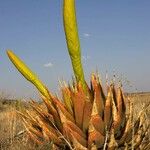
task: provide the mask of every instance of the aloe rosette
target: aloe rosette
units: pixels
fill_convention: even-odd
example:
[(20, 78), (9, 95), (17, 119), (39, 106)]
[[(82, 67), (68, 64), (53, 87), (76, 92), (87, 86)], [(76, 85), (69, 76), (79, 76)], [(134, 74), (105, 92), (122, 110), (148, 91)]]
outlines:
[(61, 85), (62, 99), (59, 98), (51, 93), (35, 74), (25, 65), (25, 63), (10, 50), (7, 51), (8, 56), (15, 66), (23, 76), (35, 86), (41, 94), (41, 97), (48, 109), (44, 109), (34, 101), (30, 103), (35, 112), (34, 114), (28, 110), (25, 114), (21, 113), (27, 133), (32, 140), (39, 144), (47, 142), (52, 142), (52, 149), (65, 149), (88, 150), (105, 149), (109, 150), (122, 149), (137, 149), (148, 150), (150, 147), (148, 136), (149, 126), (146, 122), (145, 115), (145, 109), (141, 110), (137, 119), (133, 121), (133, 103), (125, 97), (122, 90), (122, 87), (116, 87), (113, 83), (107, 86), (107, 92), (104, 92), (100, 81), (97, 75), (93, 74), (91, 76), (90, 87), (86, 83), (82, 66), (80, 44), (78, 33), (76, 16), (75, 9), (75, 0), (63, 0), (63, 12), (64, 28), (69, 55), (70, 56), (76, 81), (69, 85), (65, 84)]

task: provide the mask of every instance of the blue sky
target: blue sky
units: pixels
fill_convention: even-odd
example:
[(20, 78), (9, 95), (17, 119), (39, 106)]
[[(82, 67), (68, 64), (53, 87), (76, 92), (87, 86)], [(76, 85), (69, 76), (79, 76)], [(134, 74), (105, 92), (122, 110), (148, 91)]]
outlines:
[[(76, 5), (78, 21), (78, 25), (81, 43), (84, 68), (86, 74), (86, 78), (88, 81), (91, 72), (98, 70), (104, 80), (106, 72), (108, 72), (108, 77), (112, 78), (112, 74), (115, 74), (124, 81), (125, 89), (133, 92), (136, 88), (140, 91), (150, 91), (150, 70), (149, 66), (150, 62), (150, 11), (149, 7), (150, 5), (150, 0), (117, 0), (113, 1), (99, 0), (76, 0)], [(55, 92), (59, 91), (59, 86), (58, 81), (63, 79), (67, 81), (71, 80), (72, 72), (71, 64), (68, 55), (63, 28), (62, 15), (62, 0), (0, 0), (0, 79), (0, 90), (16, 97), (34, 97), (37, 93), (36, 89), (19, 74), (10, 62), (6, 55), (6, 49), (12, 49), (33, 71), (37, 73), (41, 80), (48, 86), (51, 91)], [(130, 81), (133, 88), (130, 88), (126, 81)]]

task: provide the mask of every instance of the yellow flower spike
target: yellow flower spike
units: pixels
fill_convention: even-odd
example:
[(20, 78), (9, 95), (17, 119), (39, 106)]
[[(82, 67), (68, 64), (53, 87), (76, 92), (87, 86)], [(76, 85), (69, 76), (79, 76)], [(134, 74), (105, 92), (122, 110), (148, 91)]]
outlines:
[(72, 64), (74, 72), (77, 82), (79, 82), (80, 81), (85, 92), (87, 92), (87, 89), (84, 77), (84, 74), (81, 61), (81, 56), (80, 43), (78, 33), (76, 17), (75, 6), (75, 0), (64, 0), (63, 7), (63, 13), (64, 27), (68, 49)]
[(19, 72), (29, 81), (36, 86), (36, 87), (40, 92), (40, 93), (46, 97), (46, 98), (50, 99), (49, 93), (45, 85), (38, 79), (37, 75), (36, 75), (27, 67), (23, 61), (10, 50), (7, 50), (7, 54), (12, 63), (13, 63)]

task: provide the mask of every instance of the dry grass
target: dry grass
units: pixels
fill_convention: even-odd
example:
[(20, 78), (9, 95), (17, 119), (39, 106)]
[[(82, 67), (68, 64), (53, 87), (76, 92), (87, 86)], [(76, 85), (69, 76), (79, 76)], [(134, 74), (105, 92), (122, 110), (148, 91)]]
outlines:
[[(135, 93), (129, 95), (129, 96), (133, 102), (134, 106), (133, 108), (134, 110), (133, 117), (133, 121), (137, 118), (140, 112), (140, 111), (144, 109), (146, 121), (145, 124), (147, 124), (149, 127), (150, 123), (150, 106), (149, 108), (150, 104), (150, 93), (146, 92), (148, 93), (137, 93), (139, 94)], [(144, 140), (145, 144), (146, 142), (150, 143), (150, 129), (148, 129), (148, 136), (146, 136), (146, 138)], [(150, 149), (150, 145), (149, 145), (147, 150), (149, 150)]]
[[(139, 94), (135, 93), (131, 93), (133, 94), (129, 94), (130, 99), (133, 101), (134, 107), (134, 117), (138, 117), (137, 116), (142, 109), (143, 108), (145, 108), (143, 107), (150, 103), (150, 93), (137, 93)], [(145, 112), (146, 117), (148, 120), (150, 124), (150, 109), (146, 109)]]
[(26, 103), (21, 103), (21, 101), (1, 101), (0, 99), (0, 150), (39, 150), (44, 150), (49, 149), (50, 145), (50, 143), (47, 143), (43, 145), (39, 146), (35, 145), (37, 144), (30, 143), (32, 142), (28, 140), (28, 136), (26, 134), (25, 129), (23, 125), (22, 120), (19, 114), (18, 115), (18, 111), (23, 111), (26, 109), (32, 111), (28, 104)]
[[(17, 110), (30, 109), (29, 107), (24, 108), (24, 106), (22, 106), (20, 102), (18, 104), (18, 101), (14, 103), (5, 103), (5, 104), (0, 101), (0, 150), (35, 150), (33, 149), (43, 150), (50, 149), (50, 143), (48, 143), (39, 147), (36, 145), (31, 144), (27, 136), (24, 131), (25, 131), (24, 127), (23, 126), (22, 121), (20, 117), (17, 113)], [(136, 94), (136, 93), (134, 94), (129, 94), (128, 96), (130, 97), (134, 104), (134, 109), (135, 113), (134, 114), (134, 118), (136, 118), (138, 113), (141, 111), (144, 105), (145, 104), (149, 102), (150, 102), (150, 93), (140, 93)], [(149, 125), (150, 121), (150, 111), (148, 108), (145, 114), (147, 118), (147, 122)], [(149, 140), (150, 140), (150, 139), (146, 139)]]
[(16, 150), (23, 149), (23, 148), (26, 144), (25, 138), (23, 134), (20, 133), (25, 130), (24, 129), (21, 119), (18, 115), (16, 111), (17, 109), (17, 107), (15, 107), (12, 105), (5, 104), (2, 109), (2, 104), (1, 103), (1, 107), (0, 116), (0, 149), (4, 150), (7, 149)]

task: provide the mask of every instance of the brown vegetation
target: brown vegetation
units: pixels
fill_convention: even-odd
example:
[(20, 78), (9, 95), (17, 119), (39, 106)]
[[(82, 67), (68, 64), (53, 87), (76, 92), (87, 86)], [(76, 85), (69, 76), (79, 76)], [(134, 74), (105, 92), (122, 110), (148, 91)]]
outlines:
[[(0, 102), (0, 150), (27, 150), (25, 149), (32, 150), (36, 149), (43, 150), (41, 149), (45, 150), (50, 148), (51, 144), (52, 143), (47, 143), (43, 145), (39, 146), (33, 144), (33, 142), (31, 146), (31, 141), (29, 141), (27, 136), (21, 119), (18, 113), (16, 112), (19, 110), (23, 111), (25, 109), (32, 111), (28, 103), (19, 101), (17, 99), (16, 101), (6, 100), (1, 99)], [(134, 104), (134, 112), (135, 110), (134, 117), (136, 118), (138, 113), (142, 108), (142, 107), (150, 101), (150, 93), (135, 93), (127, 95), (130, 97)], [(147, 122), (149, 125), (150, 121), (150, 111), (148, 108), (146, 113), (147, 117)], [(150, 141), (150, 139), (146, 139), (149, 141)]]
[(35, 147), (33, 144), (31, 145), (27, 137), (26, 132), (22, 123), (22, 121), (20, 115), (19, 116), (18, 111), (24, 111), (24, 109), (30, 109), (29, 106), (29, 104), (20, 100), (10, 100), (2, 98), (0, 100), (0, 150), (26, 150), (35, 149)]

